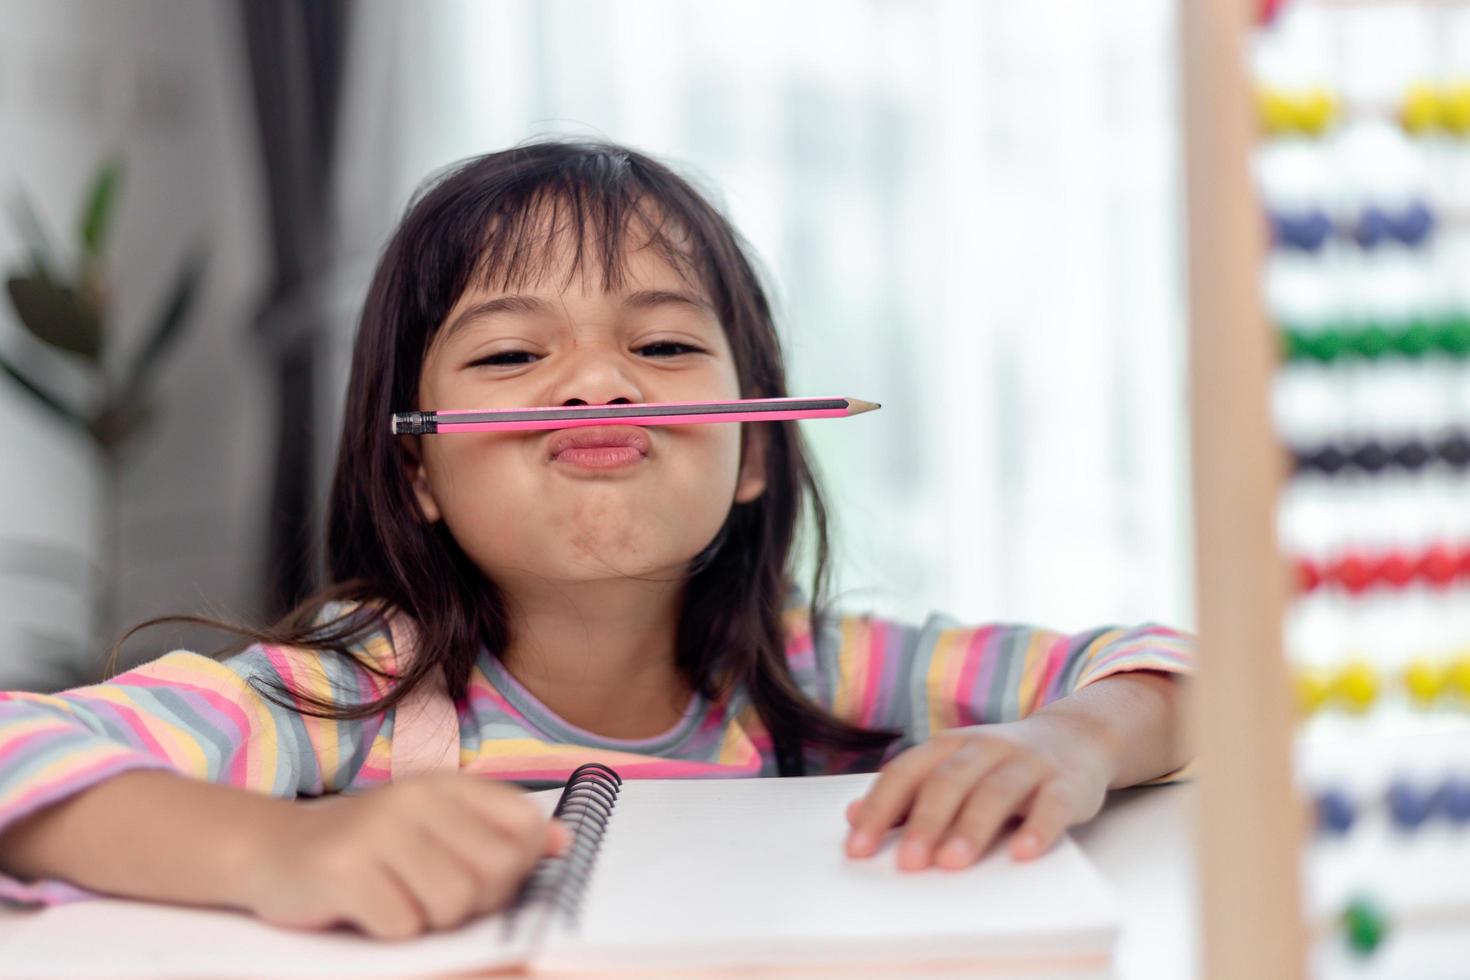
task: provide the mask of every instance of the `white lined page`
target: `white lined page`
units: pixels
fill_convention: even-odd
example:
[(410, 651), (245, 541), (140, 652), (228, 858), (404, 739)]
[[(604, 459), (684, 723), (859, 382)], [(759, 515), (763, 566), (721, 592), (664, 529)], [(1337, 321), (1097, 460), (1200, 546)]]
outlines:
[(903, 872), (895, 867), (895, 832), (874, 858), (850, 859), (843, 852), (846, 804), (863, 793), (873, 774), (786, 779), (624, 781), (584, 899), (581, 920), (574, 934), (559, 933), (537, 959), (549, 965), (640, 963), (725, 964), (763, 959), (823, 961), (835, 956), (912, 956), (919, 950), (965, 956), (1075, 954), (1106, 957), (1116, 934), (1119, 912), (1106, 884), (1069, 838), (1035, 861), (1016, 862), (998, 846), (970, 869)]

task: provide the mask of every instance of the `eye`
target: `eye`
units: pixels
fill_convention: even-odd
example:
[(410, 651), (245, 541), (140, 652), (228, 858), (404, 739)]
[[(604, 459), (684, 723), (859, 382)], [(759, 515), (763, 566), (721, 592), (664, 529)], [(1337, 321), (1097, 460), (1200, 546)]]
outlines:
[[(527, 351), (519, 350), (506, 350), (490, 354), (470, 362), (466, 367), (489, 366), (521, 366), (540, 356)], [(654, 357), (662, 358), (678, 356), (689, 353), (705, 353), (702, 348), (678, 342), (668, 341), (650, 343), (638, 349), (638, 352)]]
[(523, 358), (535, 357), (530, 352), (517, 350), (509, 350), (495, 353), (470, 362), (469, 367), (484, 365), (499, 366), (512, 366), (527, 363)]
[(659, 350), (670, 351), (659, 356), (675, 356), (686, 353), (703, 353), (702, 349), (689, 345), (677, 342), (666, 341), (652, 343), (639, 348), (640, 352)]

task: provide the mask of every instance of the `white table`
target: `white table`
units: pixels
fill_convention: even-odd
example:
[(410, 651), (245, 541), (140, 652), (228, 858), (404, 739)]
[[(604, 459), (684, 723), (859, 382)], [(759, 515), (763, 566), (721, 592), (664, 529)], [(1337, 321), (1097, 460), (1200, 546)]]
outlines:
[(1117, 980), (1184, 980), (1199, 976), (1198, 907), (1193, 846), (1196, 788), (1191, 782), (1115, 791), (1095, 820), (1073, 830), (1072, 835), (1115, 891), (1122, 908), (1123, 926), (1116, 952), (1115, 969)]
[[(1116, 892), (1122, 908), (1124, 924), (1117, 950), (1116, 973), (1117, 980), (1186, 980), (1197, 975), (1196, 906), (1193, 882), (1192, 815), (1195, 788), (1186, 783), (1113, 792), (1101, 813), (1090, 824), (1073, 830), (1074, 837)], [(15, 924), (16, 917), (0, 912), (0, 941)]]

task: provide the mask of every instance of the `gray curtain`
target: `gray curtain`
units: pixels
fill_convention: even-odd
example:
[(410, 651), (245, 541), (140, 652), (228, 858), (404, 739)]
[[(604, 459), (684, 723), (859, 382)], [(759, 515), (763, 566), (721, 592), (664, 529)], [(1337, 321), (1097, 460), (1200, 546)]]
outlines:
[(274, 363), (279, 386), (278, 439), (266, 554), (265, 614), (274, 620), (321, 583), (319, 492), (314, 476), (313, 455), (317, 379), (330, 323), (321, 285), (331, 264), (330, 193), (351, 0), (239, 0), (257, 113), (261, 159), (274, 255), (273, 270), (267, 294), (254, 324), (260, 340)]

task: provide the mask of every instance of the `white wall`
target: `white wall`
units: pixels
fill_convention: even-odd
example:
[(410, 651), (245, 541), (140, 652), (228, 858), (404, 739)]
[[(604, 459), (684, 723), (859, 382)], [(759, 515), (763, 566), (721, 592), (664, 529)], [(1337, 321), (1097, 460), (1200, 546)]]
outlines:
[(882, 402), (881, 413), (804, 428), (826, 482), (840, 537), (833, 577), (843, 605), (915, 618), (936, 607), (967, 621), (1022, 620), (1069, 630), (1150, 619), (1193, 626), (1173, 3), (1164, 0), (916, 0), (901, 4), (854, 0), (750, 0), (734, 5), (668, 0), (438, 0), (415, 5), (367, 4), (359, 23), (357, 76), (346, 85), (343, 247), (367, 266), (414, 186), (442, 165), (548, 133), (604, 136), (652, 153), (701, 182), (747, 237), (767, 272), (788, 354), (792, 394), (841, 394)]
[[(159, 423), (135, 445), (135, 459), (122, 485), (120, 626), (169, 612), (218, 610), (253, 619), (259, 610), (264, 521), (273, 459), (272, 385), (249, 328), (266, 266), (252, 98), (233, 3), (190, 0), (130, 0), (114, 3), (74, 0), (7, 0), (0, 37), (0, 199), (24, 186), (59, 245), (73, 248), (78, 204), (99, 159), (114, 149), (125, 156), (126, 174), (112, 241), (117, 312), (110, 326), (114, 352), (130, 353), (195, 237), (207, 238), (212, 253), (208, 277), (185, 337), (159, 375)], [(95, 506), (88, 501), (86, 444), (66, 435), (8, 379), (0, 380), (0, 538), (56, 543), (74, 563), (95, 534)], [(68, 641), (85, 635), (79, 599), (11, 560), (0, 563), (0, 633), (0, 687), (39, 686), (66, 675), (39, 660), (63, 656)], [(215, 635), (168, 626), (147, 632), (128, 646), (131, 660), (150, 658), (180, 645), (200, 648)], [(0, 303), (0, 342), (7, 351), (24, 351), (24, 336), (7, 300)], [(24, 254), (12, 223), (0, 218), (0, 264), (10, 271)], [(117, 631), (91, 640), (80, 656), (98, 661)], [(43, 629), (57, 638), (51, 644), (33, 635)]]

